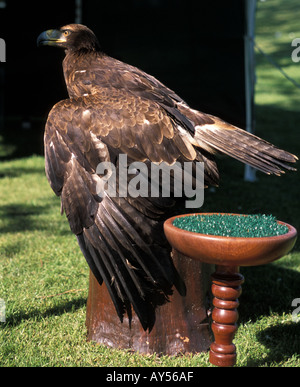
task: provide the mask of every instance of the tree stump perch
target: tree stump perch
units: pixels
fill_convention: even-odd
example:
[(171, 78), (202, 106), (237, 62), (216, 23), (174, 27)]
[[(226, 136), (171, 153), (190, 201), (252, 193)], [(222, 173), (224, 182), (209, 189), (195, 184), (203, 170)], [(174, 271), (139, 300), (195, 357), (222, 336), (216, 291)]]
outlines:
[(175, 288), (169, 302), (157, 308), (155, 325), (151, 332), (144, 331), (134, 311), (130, 328), (127, 315), (125, 315), (123, 323), (120, 322), (105, 285), (99, 285), (91, 272), (87, 308), (86, 324), (88, 333), (87, 339), (113, 348), (128, 349), (144, 354), (176, 355), (180, 353), (196, 353), (208, 350), (212, 340), (208, 315), (210, 304), (210, 276), (214, 269), (214, 266), (195, 261), (173, 250), (173, 258), (174, 264), (187, 286), (187, 296), (181, 297)]

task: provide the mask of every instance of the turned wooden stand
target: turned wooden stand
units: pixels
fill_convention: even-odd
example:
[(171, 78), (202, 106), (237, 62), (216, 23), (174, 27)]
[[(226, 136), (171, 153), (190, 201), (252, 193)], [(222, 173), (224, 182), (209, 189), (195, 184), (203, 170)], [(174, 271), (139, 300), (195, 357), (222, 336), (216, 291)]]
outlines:
[[(239, 272), (239, 266), (254, 266), (268, 263), (280, 258), (285, 255), (293, 248), (297, 238), (297, 230), (292, 226), (282, 222), (278, 222), (287, 226), (289, 230), (286, 234), (272, 237), (254, 238), (225, 237), (221, 236), (207, 235), (186, 231), (173, 226), (173, 221), (178, 215), (167, 220), (164, 225), (165, 234), (172, 247), (186, 256), (197, 261), (209, 263), (216, 265), (216, 271), (211, 275), (213, 299), (212, 328), (214, 336), (214, 341), (210, 347), (210, 362), (215, 365), (220, 366), (233, 366), (236, 362), (236, 346), (232, 343), (237, 327), (238, 314), (237, 309), (239, 305), (238, 297), (240, 296), (242, 291), (241, 286), (244, 282), (244, 278)], [(198, 215), (196, 214), (189, 214), (183, 216)]]
[(215, 273), (212, 276), (212, 292), (214, 297), (213, 302), (214, 309), (212, 315), (212, 330), (214, 335), (215, 341), (210, 347), (210, 362), (215, 365), (222, 366), (231, 366), (235, 364), (236, 360), (236, 346), (232, 343), (237, 327), (238, 314), (237, 310), (239, 303), (238, 298), (242, 292), (241, 286), (244, 281), (244, 277), (239, 272), (239, 268), (236, 267), (217, 265)]

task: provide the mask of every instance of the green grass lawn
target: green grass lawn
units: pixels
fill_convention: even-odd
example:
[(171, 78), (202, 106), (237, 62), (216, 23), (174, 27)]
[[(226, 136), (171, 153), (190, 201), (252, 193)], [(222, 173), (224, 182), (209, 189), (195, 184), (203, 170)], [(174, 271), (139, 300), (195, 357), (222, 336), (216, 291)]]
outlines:
[[(195, 367), (210, 366), (207, 353), (171, 357), (145, 356), (125, 351), (113, 350), (86, 341), (85, 317), (88, 288), (88, 267), (70, 230), (65, 217), (61, 217), (59, 200), (50, 189), (44, 173), (44, 159), (40, 155), (25, 158), (0, 162), (0, 297), (6, 303), (6, 322), (0, 322), (0, 366), (150, 366)], [(292, 322), (292, 300), (300, 297), (300, 239), (291, 253), (277, 262), (264, 266), (241, 269), (246, 279), (241, 297), (239, 328), (235, 338), (238, 354), (237, 367), (252, 366), (300, 366), (300, 323)], [(280, 178), (258, 174), (256, 183), (243, 182), (243, 166), (232, 160), (224, 159), (219, 162), (222, 179), (219, 190), (206, 192), (203, 211), (212, 211), (273, 214), (279, 219), (291, 223), (300, 231), (299, 173), (288, 173)], [(257, 134), (300, 156), (300, 113), (299, 108), (300, 90), (291, 84), (258, 53), (257, 58), (257, 82), (256, 105)], [(293, 63), (290, 58), (292, 37), (300, 36), (299, 18), (295, 10), (298, 4), (295, 0), (274, 0), (258, 3), (257, 24), (257, 43), (281, 65), (288, 74), (300, 82), (300, 63)], [(0, 157), (11, 148), (0, 146)]]

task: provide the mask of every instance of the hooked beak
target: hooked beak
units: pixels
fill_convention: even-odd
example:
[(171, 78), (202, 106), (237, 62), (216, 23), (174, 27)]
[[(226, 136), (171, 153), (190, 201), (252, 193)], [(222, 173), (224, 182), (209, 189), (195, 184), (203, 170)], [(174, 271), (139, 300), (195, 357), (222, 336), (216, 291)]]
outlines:
[(37, 45), (38, 47), (47, 45), (50, 46), (61, 47), (65, 47), (66, 39), (66, 38), (61, 31), (53, 29), (52, 29), (45, 31), (40, 34), (37, 39)]

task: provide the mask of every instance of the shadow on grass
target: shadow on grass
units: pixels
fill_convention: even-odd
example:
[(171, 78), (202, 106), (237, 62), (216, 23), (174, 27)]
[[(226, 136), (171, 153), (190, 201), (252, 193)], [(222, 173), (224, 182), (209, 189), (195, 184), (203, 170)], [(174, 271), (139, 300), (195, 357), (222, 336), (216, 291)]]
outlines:
[[(299, 297), (300, 281), (300, 273), (296, 271), (281, 267), (274, 264), (269, 264), (261, 266), (241, 268), (241, 272), (245, 278), (245, 282), (243, 286), (243, 292), (239, 299), (240, 300), (239, 313), (239, 322), (245, 322), (249, 321), (254, 322), (258, 320), (263, 316), (267, 316), (277, 312), (280, 315), (291, 313), (295, 309), (292, 305), (292, 300)], [(300, 339), (299, 335), (300, 327), (300, 323), (294, 323), (288, 320), (286, 323), (274, 324), (275, 325), (257, 332), (257, 338), (265, 347), (269, 349), (268, 356), (262, 359), (254, 358), (249, 358), (247, 366), (257, 366), (274, 362), (285, 361), (294, 355), (300, 355)]]
[(8, 170), (8, 169), (1, 172), (0, 173), (0, 179), (7, 178), (5, 177), (12, 178), (23, 176), (26, 174), (41, 174), (45, 175), (45, 172), (43, 167), (42, 169), (38, 166), (35, 168), (26, 168), (28, 167), (20, 168), (16, 168)]
[[(58, 227), (54, 228), (53, 224), (49, 225), (49, 221), (44, 218), (53, 210), (54, 205), (58, 214), (60, 209), (57, 198), (54, 195), (52, 200), (45, 201), (45, 205), (22, 204), (18, 203), (0, 206), (0, 214), (3, 225), (0, 229), (0, 233), (14, 233), (30, 231), (44, 231), (42, 230), (52, 232), (55, 228), (55, 233), (62, 235), (70, 234), (70, 230), (61, 230), (61, 222), (66, 222), (64, 216), (55, 223), (60, 223)], [(53, 219), (52, 223), (56, 221)]]
[(87, 301), (86, 297), (82, 297), (71, 301), (63, 301), (56, 306), (48, 308), (43, 312), (41, 312), (41, 308), (38, 308), (29, 312), (21, 311), (16, 312), (11, 314), (6, 318), (6, 322), (1, 324), (1, 326), (6, 327), (13, 327), (17, 326), (25, 320), (39, 321), (45, 318), (53, 316), (60, 316), (66, 313), (73, 312), (86, 306)]
[(239, 307), (239, 322), (255, 321), (262, 316), (272, 313), (291, 313), (293, 310), (292, 301), (300, 296), (299, 292), (300, 286), (300, 272), (272, 264), (262, 266), (241, 268), (241, 272), (245, 278), (245, 282), (242, 287), (242, 294), (239, 299), (241, 303)]
[(247, 363), (247, 366), (252, 367), (256, 367), (261, 365), (268, 364), (275, 362), (277, 363), (279, 362), (286, 361), (296, 355), (300, 355), (300, 341), (299, 339), (300, 323), (293, 323), (289, 322), (289, 323), (277, 325), (266, 329), (258, 333), (257, 336), (258, 340), (267, 348), (269, 349), (268, 355), (262, 359), (254, 358), (250, 357)]
[(42, 213), (48, 212), (48, 205), (34, 205), (15, 203), (16, 204), (2, 205), (0, 210), (1, 218), (4, 222), (4, 226), (0, 228), (2, 233), (10, 232), (11, 233), (23, 231), (27, 231), (37, 229), (41, 229), (43, 226), (38, 219), (34, 219), (34, 217)]

